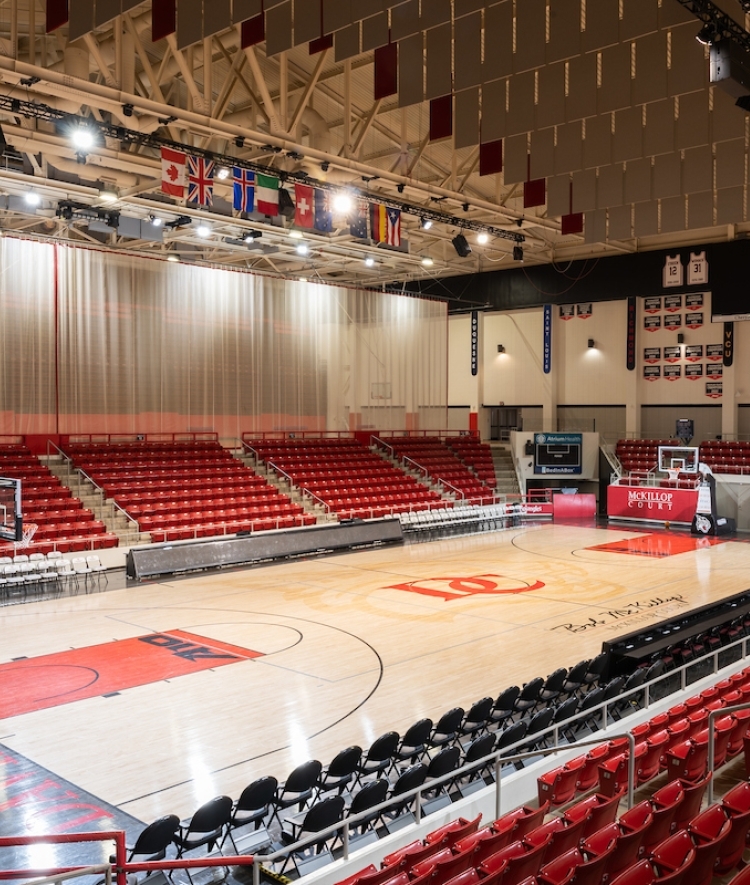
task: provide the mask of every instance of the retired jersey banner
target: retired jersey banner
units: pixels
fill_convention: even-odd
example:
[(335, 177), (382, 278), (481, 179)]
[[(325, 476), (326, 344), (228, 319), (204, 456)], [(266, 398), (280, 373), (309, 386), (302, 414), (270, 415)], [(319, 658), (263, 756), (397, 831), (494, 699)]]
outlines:
[(552, 306), (548, 304), (543, 307), (543, 371), (545, 375), (551, 373), (551, 345), (552, 323)]
[(682, 295), (668, 295), (664, 297), (664, 309), (668, 312), (675, 312), (681, 310), (682, 306)]
[(682, 376), (682, 367), (679, 365), (665, 365), (663, 376), (665, 380), (672, 381), (679, 380)]
[(703, 345), (697, 344), (699, 345), (687, 345), (685, 348), (685, 359), (692, 362), (697, 362), (703, 358)]
[(673, 330), (682, 327), (682, 314), (672, 314), (664, 317), (664, 330)]
[(475, 377), (478, 373), (478, 312), (474, 309), (471, 313), (471, 375)]
[(704, 303), (704, 292), (698, 292), (696, 293), (689, 293), (685, 295), (685, 308), (691, 310), (703, 307)]
[(662, 307), (662, 300), (660, 295), (655, 297), (648, 297), (644, 299), (644, 309), (646, 313), (658, 313)]
[(723, 384), (720, 380), (719, 382), (706, 382), (705, 389), (705, 395), (711, 398), (721, 398), (723, 394)]
[(694, 329), (700, 328), (703, 324), (703, 312), (691, 312), (685, 314), (685, 324), (687, 328)]
[(664, 346), (664, 357), (665, 361), (670, 362), (678, 362), (681, 358), (681, 349), (679, 345), (674, 346)]
[(705, 369), (705, 373), (706, 377), (713, 380), (717, 380), (723, 378), (723, 365), (714, 363), (715, 364), (706, 364)]
[(644, 361), (648, 363), (657, 363), (661, 358), (661, 347), (651, 347), (649, 348), (644, 348)]
[(703, 365), (699, 363), (697, 364), (685, 365), (685, 377), (690, 380), (700, 380), (703, 376)]
[(635, 296), (629, 296), (627, 300), (626, 344), (626, 369), (630, 371), (634, 371), (636, 364), (636, 327), (637, 305)]
[(648, 381), (655, 381), (661, 379), (661, 366), (657, 365), (653, 366), (643, 366), (643, 378)]
[(644, 316), (644, 327), (645, 331), (652, 332), (660, 330), (662, 326), (662, 321), (661, 316)]
[(722, 361), (724, 349), (722, 344), (708, 344), (706, 347), (706, 356), (707, 360)]
[(723, 351), (723, 365), (726, 367), (730, 367), (733, 363), (733, 322), (724, 322)]

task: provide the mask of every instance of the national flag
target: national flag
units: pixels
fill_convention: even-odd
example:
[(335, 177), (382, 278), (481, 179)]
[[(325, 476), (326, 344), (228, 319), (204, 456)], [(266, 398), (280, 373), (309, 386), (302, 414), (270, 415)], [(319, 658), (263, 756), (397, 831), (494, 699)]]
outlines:
[(354, 237), (365, 239), (368, 237), (367, 222), (367, 203), (361, 200), (356, 201), (349, 220), (350, 224), (350, 234)]
[(299, 184), (295, 184), (295, 216), (294, 221), (295, 225), (305, 228), (313, 228), (314, 224), (314, 198), (313, 187), (309, 185)]
[(233, 169), (233, 208), (236, 210), (249, 213), (254, 211), (255, 172), (236, 166)]
[(278, 216), (279, 212), (279, 179), (272, 176), (263, 175), (258, 173), (256, 177), (256, 191), (255, 195), (256, 211), (267, 216)]
[(397, 247), (401, 245), (401, 210), (388, 207), (386, 210), (387, 221), (386, 240), (387, 245)]
[(190, 155), (188, 159), (188, 201), (208, 207), (212, 206), (213, 194), (214, 161)]
[(162, 177), (161, 189), (163, 193), (179, 198), (183, 198), (185, 194), (186, 178), (186, 153), (166, 147), (161, 147)]
[(373, 203), (370, 208), (371, 222), (371, 238), (378, 243), (387, 241), (387, 224), (386, 207), (381, 204)]
[(316, 188), (314, 191), (314, 228), (319, 231), (328, 233), (333, 231), (333, 223), (328, 192), (322, 189)]

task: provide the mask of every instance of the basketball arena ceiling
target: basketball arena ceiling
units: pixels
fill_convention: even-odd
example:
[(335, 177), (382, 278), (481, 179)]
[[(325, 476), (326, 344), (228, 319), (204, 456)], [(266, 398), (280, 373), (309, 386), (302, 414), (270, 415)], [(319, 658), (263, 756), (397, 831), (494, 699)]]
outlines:
[[(741, 41), (747, 23), (742, 0), (378, 0), (1, 0), (0, 5), (0, 123), (5, 141), (0, 174), (0, 226), (6, 232), (319, 281), (375, 286), (517, 267), (521, 252), (527, 265), (734, 239), (749, 231), (747, 199), (748, 117), (727, 91), (709, 83), (709, 48), (695, 39), (701, 26), (719, 16), (732, 23)], [(294, 198), (296, 184), (308, 184), (333, 198), (340, 189), (365, 202), (401, 210), (400, 247), (352, 234), (348, 217), (333, 215), (333, 231), (301, 230), (308, 254), (298, 254), (293, 210), (274, 218), (233, 208), (233, 165), (282, 177), (281, 186)], [(210, 208), (163, 194), (161, 150), (166, 144), (201, 157), (230, 172), (224, 180), (215, 175)], [(82, 150), (71, 142), (71, 129), (86, 123), (95, 134), (93, 145)]]

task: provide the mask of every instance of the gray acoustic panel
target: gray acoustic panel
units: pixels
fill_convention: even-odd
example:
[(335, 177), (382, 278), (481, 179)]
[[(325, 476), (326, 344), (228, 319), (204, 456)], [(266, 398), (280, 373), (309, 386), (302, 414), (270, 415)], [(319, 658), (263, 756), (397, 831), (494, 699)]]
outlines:
[(688, 197), (688, 228), (695, 229), (710, 227), (713, 225), (713, 191), (696, 194), (690, 194)]
[(691, 193), (709, 190), (713, 188), (713, 158), (711, 148), (706, 145), (686, 150), (683, 157), (682, 193)]
[(339, 30), (334, 33), (334, 57), (336, 62), (340, 62), (353, 57), (359, 54), (361, 45), (360, 36), (361, 25), (358, 21), (349, 26)]
[(533, 131), (531, 135), (530, 160), (530, 179), (535, 180), (541, 178), (546, 178), (554, 175), (555, 137), (554, 127), (545, 129)]
[(546, 48), (546, 59), (548, 63), (567, 59), (578, 55), (581, 50), (581, 34), (580, 30), (581, 0), (550, 0), (549, 7), (549, 41)]
[(421, 9), (421, 28), (425, 30), (451, 20), (451, 0), (429, 0), (429, 2), (423, 2)]
[[(386, 7), (383, 0), (351, 0), (352, 8), (352, 15), (353, 21), (361, 21), (369, 17), (385, 11)], [(307, 0), (300, 0), (304, 3)]]
[(565, 65), (563, 61), (543, 67), (538, 73), (537, 86), (538, 95), (535, 113), (535, 126), (540, 129), (565, 122)]
[(504, 142), (503, 167), (505, 185), (518, 183), (526, 181), (528, 176), (528, 140), (526, 134), (507, 137)]
[(472, 147), (479, 144), (479, 86), (455, 93), (454, 101), (455, 105), (454, 120), (454, 145), (456, 149), (467, 147)]
[(453, 91), (451, 59), (451, 24), (444, 24), (426, 32), (426, 81), (425, 98), (431, 99), (447, 95)]
[(746, 157), (744, 139), (736, 139), (731, 141), (722, 142), (716, 145), (716, 188), (724, 188), (742, 186), (745, 180), (745, 171)]
[(576, 171), (582, 168), (582, 122), (573, 122), (557, 127), (557, 141), (555, 153), (555, 175)]
[(679, 97), (679, 115), (677, 121), (675, 136), (675, 146), (678, 150), (709, 143), (709, 125), (708, 90), (683, 95)]
[(711, 141), (715, 142), (744, 137), (746, 114), (736, 106), (733, 98), (719, 88), (712, 89), (713, 103), (710, 134)]
[(121, 11), (123, 14), (129, 11), (140, 4), (141, 0), (121, 0)]
[(622, 162), (643, 156), (643, 111), (641, 106), (636, 107), (620, 110), (615, 113), (615, 129), (613, 141), (613, 162)]
[(294, 44), (299, 45), (318, 39), (321, 35), (321, 0), (294, 0)]
[(633, 232), (635, 237), (643, 237), (652, 236), (658, 233), (658, 203), (654, 201), (634, 204), (634, 215)]
[(70, 4), (69, 11), (68, 40), (70, 42), (92, 31), (95, 27), (94, 6), (94, 0), (78, 0)]
[(585, 125), (585, 139), (583, 153), (583, 167), (589, 169), (610, 164), (612, 160), (612, 135), (611, 131), (612, 121), (611, 114), (607, 113), (600, 116), (587, 119)]
[(689, 22), (695, 24), (695, 19), (689, 11), (683, 7), (677, 2), (662, 2), (659, 11), (659, 28), (665, 28)]
[(512, 72), (513, 37), (513, 6), (510, 0), (490, 7), (485, 11), (484, 27), (485, 31), (484, 43), (483, 82), (489, 82), (508, 75)]
[(645, 156), (654, 156), (660, 154), (673, 152), (675, 147), (675, 130), (674, 103), (672, 99), (667, 99), (663, 101), (651, 103), (646, 106), (646, 123), (643, 136), (643, 151)]
[(586, 29), (583, 35), (583, 48), (586, 53), (619, 43), (619, 0), (596, 0), (586, 4)]
[(502, 138), (506, 135), (506, 98), (507, 80), (497, 80), (483, 85), (482, 90), (481, 125), (481, 140), (484, 144)]
[(625, 0), (623, 7), (623, 15), (620, 25), (620, 39), (624, 41), (631, 40), (656, 31), (658, 27), (658, 10), (659, 4), (658, 0)]
[(631, 106), (631, 68), (630, 43), (606, 48), (601, 52), (601, 81), (597, 96), (598, 113), (603, 113)]
[(559, 175), (547, 179), (547, 212), (549, 216), (560, 216), (569, 214), (571, 210), (571, 195), (570, 191), (571, 183), (571, 179), (569, 175)]
[(420, 33), (404, 40), (399, 44), (398, 59), (398, 84), (399, 88), (398, 101), (400, 107), (405, 107), (421, 103), (424, 99), (423, 73), (424, 69), (423, 56), (423, 35)]
[(667, 35), (664, 31), (639, 38), (635, 45), (635, 76), (632, 83), (632, 99), (634, 104), (640, 104), (660, 100), (667, 97)]
[(534, 109), (535, 77), (534, 72), (528, 71), (511, 77), (509, 84), (509, 91), (508, 112), (506, 122), (506, 130), (509, 135), (530, 131), (534, 126)]
[(586, 212), (584, 218), (584, 242), (588, 244), (604, 242), (606, 239), (606, 222), (607, 218), (606, 211), (602, 209)]
[(743, 209), (743, 200), (744, 190), (741, 186), (732, 188), (720, 189), (716, 192), (716, 224), (727, 224), (738, 223), (744, 220)]
[(600, 167), (598, 171), (597, 194), (597, 208), (608, 208), (622, 205), (624, 201), (624, 176), (622, 166), (618, 165)]
[(513, 58), (514, 72), (526, 71), (540, 67), (545, 64), (546, 0), (524, 0), (516, 5), (516, 51)]
[(630, 239), (632, 236), (632, 205), (626, 205), (613, 207), (608, 210), (608, 228), (607, 237), (609, 241), (614, 241)]
[(419, 0), (408, 0), (392, 10), (391, 17), (391, 40), (398, 41), (402, 39), (413, 35), (421, 31)]
[(116, 16), (120, 14), (121, 10), (121, 4), (120, 0), (96, 0), (95, 13), (95, 24), (97, 27), (109, 21)]
[(652, 182), (652, 195), (654, 199), (676, 196), (681, 194), (681, 164), (679, 154), (662, 155), (655, 158)]
[(681, 231), (685, 229), (686, 223), (686, 203), (685, 198), (681, 195), (661, 200), (660, 229), (662, 233)]
[[(487, 5), (486, 0), (454, 0), (454, 14), (455, 18), (480, 10), (486, 5)], [(426, 0), (426, 2), (432, 2), (432, 0)]]
[(474, 13), (459, 19), (455, 22), (454, 35), (454, 87), (457, 91), (481, 84), (482, 79), (481, 48), (482, 44), (481, 23), (481, 13)]
[(571, 59), (569, 63), (569, 89), (565, 105), (566, 119), (570, 121), (597, 115), (597, 58), (595, 54), (586, 54)]
[[(233, 22), (238, 23), (260, 14), (262, 10), (262, 0), (233, 0), (232, 7), (232, 14)], [(317, 4), (320, 0), (298, 0), (299, 3), (309, 3), (310, 6)]]
[(385, 11), (376, 15), (364, 19), (362, 25), (362, 51), (365, 52), (378, 48), (388, 43), (389, 31), (388, 15)]
[(583, 170), (585, 171), (574, 172), (572, 178), (572, 209), (573, 213), (590, 211), (596, 208), (596, 170)]
[(264, 8), (266, 11), (271, 8), (280, 5), (288, 0), (264, 0)]
[(708, 64), (704, 52), (704, 46), (695, 39), (696, 31), (694, 22), (673, 29), (671, 33), (671, 65), (668, 77), (668, 87), (670, 95), (680, 95), (706, 88), (708, 84)]
[(287, 2), (266, 10), (265, 14), (266, 20), (266, 54), (270, 57), (292, 48), (292, 11), (291, 2)]
[(211, 0), (208, 2), (204, 1), (203, 32), (204, 38), (214, 35), (230, 28), (232, 23), (231, 8), (231, 0)]
[(651, 200), (652, 180), (652, 166), (650, 158), (644, 158), (626, 163), (624, 202), (629, 203), (645, 202)]
[(323, 0), (323, 33), (329, 34), (347, 26), (352, 23), (352, 17), (351, 0)]
[(203, 0), (177, 0), (177, 32), (176, 37), (178, 49), (183, 49), (201, 40), (203, 36)]
[(126, 573), (129, 578), (137, 580), (163, 575), (272, 561), (361, 546), (371, 546), (404, 541), (399, 519), (385, 519), (374, 521), (356, 521), (294, 530), (263, 532), (247, 537), (234, 536), (215, 541), (157, 544), (131, 548), (126, 557)]

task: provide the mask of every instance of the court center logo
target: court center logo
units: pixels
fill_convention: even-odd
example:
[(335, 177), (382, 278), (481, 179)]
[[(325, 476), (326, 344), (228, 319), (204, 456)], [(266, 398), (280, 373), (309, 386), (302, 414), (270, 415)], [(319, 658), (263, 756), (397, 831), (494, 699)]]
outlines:
[(383, 589), (395, 589), (427, 596), (437, 597), (447, 601), (469, 598), (474, 596), (518, 594), (535, 591), (545, 586), (542, 581), (529, 582), (506, 576), (495, 574), (484, 574), (464, 577), (437, 577), (389, 585)]

